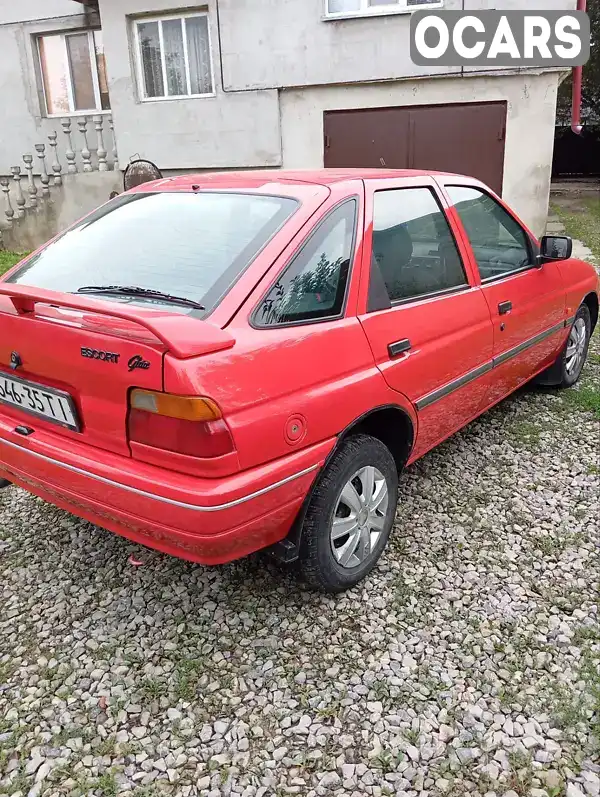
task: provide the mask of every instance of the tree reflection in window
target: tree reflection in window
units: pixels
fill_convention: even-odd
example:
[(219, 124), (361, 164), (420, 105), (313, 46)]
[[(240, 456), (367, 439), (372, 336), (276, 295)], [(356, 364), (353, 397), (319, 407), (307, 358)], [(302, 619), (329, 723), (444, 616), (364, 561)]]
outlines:
[(255, 316), (255, 322), (260, 326), (269, 326), (336, 317), (342, 312), (351, 261), (356, 211), (356, 201), (351, 200), (336, 208), (321, 224), (261, 302)]

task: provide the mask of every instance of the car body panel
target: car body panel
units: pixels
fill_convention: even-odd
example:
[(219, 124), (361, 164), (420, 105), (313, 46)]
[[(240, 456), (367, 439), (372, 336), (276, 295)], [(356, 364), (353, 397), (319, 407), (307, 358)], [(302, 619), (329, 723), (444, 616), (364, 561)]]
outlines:
[[(64, 297), (27, 308), (27, 285), (16, 304), (0, 278), (0, 373), (11, 374), (10, 354), (21, 346), (25, 361), (19, 375), (71, 392), (83, 419), (82, 432), (59, 428), (38, 418), (26, 417), (33, 434), (24, 438), (16, 429), (26, 418), (19, 410), (0, 405), (0, 475), (57, 505), (135, 541), (192, 561), (217, 565), (285, 539), (343, 434), (363, 417), (382, 408), (396, 408), (409, 418), (415, 437), (408, 459), (410, 463), (551, 363), (566, 338), (570, 322), (585, 295), (598, 292), (598, 277), (590, 265), (574, 260), (550, 264), (483, 286), (467, 235), (443, 188), (446, 182), (482, 187), (478, 181), (441, 173), (381, 170), (274, 171), (181, 176), (139, 186), (133, 191), (247, 191), (297, 197), (299, 208), (273, 237), (204, 320), (137, 307), (118, 317), (116, 303), (95, 299)], [(435, 190), (454, 234), (469, 283), (464, 289), (368, 312), (374, 189), (419, 185)], [(337, 204), (352, 196), (359, 202), (355, 247), (343, 314), (338, 318), (259, 329), (252, 321), (255, 309), (317, 225)], [(127, 397), (132, 387), (153, 388), (184, 396), (208, 396), (220, 408), (234, 441), (234, 451), (212, 459), (186, 456), (127, 440)], [(113, 364), (81, 356), (82, 346), (118, 351), (124, 362), (138, 354), (151, 364), (146, 370), (110, 370)], [(411, 349), (390, 359), (388, 344), (410, 339)], [(514, 303), (511, 315), (499, 317), (496, 305), (508, 298)], [(523, 344), (555, 327), (554, 331), (524, 348)], [(504, 355), (519, 346), (523, 349), (509, 359)]]
[[(375, 366), (369, 345), (356, 315), (361, 271), (363, 245), (362, 234), (364, 213), (362, 199), (363, 185), (355, 181), (334, 187), (330, 198), (314, 217), (309, 230), (295, 237), (247, 298), (227, 328), (238, 344), (228, 352), (197, 360), (191, 367), (167, 355), (165, 359), (165, 387), (167, 391), (210, 395), (224, 411), (238, 449), (241, 469), (253, 467), (265, 458), (265, 452), (274, 457), (284, 456), (290, 451), (319, 441), (330, 433), (339, 434), (368, 408), (395, 404), (413, 415), (410, 403), (388, 387)], [(277, 275), (300, 249), (308, 233), (339, 200), (356, 195), (360, 199), (354, 255), (346, 301), (345, 318), (271, 328), (256, 328), (248, 323), (254, 310)], [(300, 432), (290, 437), (289, 430), (296, 423)], [(331, 406), (337, 407), (335, 420), (331, 414)]]
[[(494, 358), (498, 362), (503, 358), (508, 358), (495, 368), (489, 398), (490, 402), (516, 389), (540, 369), (554, 360), (565, 339), (564, 321), (566, 317), (564, 286), (559, 267), (557, 263), (548, 263), (542, 268), (533, 268), (482, 287), (482, 292), (488, 303), (493, 322), (494, 336)], [(499, 315), (498, 306), (505, 301), (512, 302), (512, 310), (505, 315)], [(518, 349), (529, 342), (533, 343), (520, 351)]]
[[(457, 382), (489, 362), (493, 354), (493, 342), (489, 310), (480, 288), (475, 286), (470, 260), (464, 260), (465, 276), (471, 285), (452, 293), (403, 302), (381, 311), (366, 312), (367, 291), (363, 291), (360, 320), (370, 344), (374, 359), (391, 388), (404, 394), (418, 411), (419, 427), (413, 458), (420, 456), (473, 416), (485, 400), (490, 380), (485, 371), (463, 387), (455, 386)], [(426, 187), (434, 190), (439, 202), (444, 205), (433, 178), (416, 178), (409, 181), (403, 178), (397, 180), (366, 180), (367, 217), (371, 220), (365, 236), (363, 272), (370, 273), (373, 226), (373, 201), (375, 191), (409, 187)], [(391, 358), (388, 348), (393, 342), (409, 340), (411, 348), (399, 356)], [(432, 393), (447, 387), (448, 393), (432, 401)], [(431, 402), (422, 407), (418, 405), (428, 397)], [(459, 252), (464, 258), (464, 246)]]
[(593, 269), (589, 264), (579, 260), (573, 258), (557, 263), (565, 285), (565, 314), (568, 319), (573, 319), (585, 296), (595, 295), (597, 300), (600, 293), (600, 274)]
[[(489, 308), (493, 326), (495, 368), (487, 403), (495, 402), (527, 381), (539, 370), (554, 360), (565, 339), (564, 321), (567, 317), (565, 298), (565, 284), (559, 263), (546, 263), (542, 268), (534, 266), (492, 281), (482, 282), (479, 274), (476, 255), (460, 217), (453, 207), (451, 198), (445, 190), (447, 185), (480, 188), (494, 198), (521, 227), (531, 240), (534, 257), (539, 250), (537, 241), (530, 230), (506, 203), (491, 190), (475, 180), (440, 177), (437, 181), (447, 200), (451, 221), (465, 245), (467, 255)], [(513, 308), (507, 313), (501, 315), (500, 306), (509, 301)], [(537, 339), (537, 341), (516, 354), (515, 349)]]
[(9, 419), (0, 417), (0, 474), (12, 481), (15, 475), (27, 475), (39, 483), (49, 482), (56, 489), (70, 489), (118, 512), (129, 512), (201, 536), (223, 532), (232, 526), (260, 516), (276, 508), (279, 491), (291, 500), (304, 495), (335, 444), (335, 438), (324, 440), (314, 446), (306, 447), (253, 469), (237, 473), (225, 478), (201, 478), (169, 470), (108, 452), (101, 452), (82, 442), (66, 441), (55, 433), (39, 431), (25, 439), (16, 433)]
[[(91, 446), (129, 455), (129, 449), (125, 433), (125, 421), (128, 391), (133, 383), (152, 389), (162, 390), (162, 346), (135, 341), (136, 329), (130, 329), (129, 339), (106, 334), (92, 329), (89, 316), (60, 311), (56, 308), (42, 308), (35, 314), (24, 318), (10, 312), (10, 301), (5, 297), (0, 295), (0, 373), (25, 379), (67, 392), (72, 398), (82, 424), (81, 431), (60, 430), (65, 437), (84, 440)], [(21, 409), (0, 404), (0, 413), (14, 418), (14, 423), (28, 424), (47, 429), (56, 428), (53, 423), (30, 415)], [(138, 356), (150, 365), (145, 369), (129, 372), (127, 364), (130, 358)], [(82, 350), (114, 354), (118, 361), (101, 360), (82, 355)], [(8, 367), (12, 351), (16, 351), (24, 364), (15, 373)]]
[(291, 526), (302, 505), (303, 498), (310, 486), (310, 481), (299, 482), (292, 492), (293, 498), (289, 501), (287, 496), (277, 492), (275, 508), (236, 526), (228, 526), (227, 530), (201, 536), (184, 530), (179, 526), (174, 526), (170, 517), (164, 519), (142, 508), (142, 516), (135, 515), (130, 509), (126, 511), (116, 508), (106, 501), (93, 498), (88, 488), (83, 484), (83, 494), (76, 493), (70, 482), (55, 486), (50, 476), (45, 474), (41, 480), (32, 477), (28, 466), (26, 474), (12, 468), (5, 472), (12, 482), (56, 506), (132, 541), (183, 559), (205, 565), (223, 564), (243, 557), (282, 539), (282, 530)]
[[(468, 421), (485, 401), (489, 387), (489, 375), (482, 367), (492, 359), (493, 342), (488, 309), (479, 288), (473, 288), (450, 296), (440, 297), (365, 315), (360, 318), (371, 345), (374, 357), (389, 386), (405, 395), (418, 412), (419, 429), (414, 452), (416, 458)], [(390, 358), (387, 345), (401, 339), (410, 339), (411, 349), (397, 358)], [(461, 386), (460, 381), (472, 373), (473, 379)], [(475, 375), (478, 369), (482, 369), (481, 374)], [(433, 395), (440, 391), (439, 397)]]

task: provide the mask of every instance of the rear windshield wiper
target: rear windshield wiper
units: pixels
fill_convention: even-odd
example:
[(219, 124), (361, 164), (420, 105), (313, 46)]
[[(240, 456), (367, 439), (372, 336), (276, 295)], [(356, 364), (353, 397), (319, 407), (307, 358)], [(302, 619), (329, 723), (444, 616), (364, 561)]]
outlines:
[(78, 289), (77, 293), (137, 296), (156, 299), (168, 303), (177, 304), (190, 307), (201, 310), (207, 309), (203, 305), (191, 299), (173, 295), (153, 289), (134, 286), (104, 285), (106, 286), (83, 286)]

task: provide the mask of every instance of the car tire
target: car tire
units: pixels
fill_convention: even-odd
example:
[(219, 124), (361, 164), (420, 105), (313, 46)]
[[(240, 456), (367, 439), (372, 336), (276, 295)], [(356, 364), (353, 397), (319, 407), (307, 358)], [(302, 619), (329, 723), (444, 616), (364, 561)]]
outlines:
[(536, 380), (537, 384), (567, 388), (573, 386), (580, 378), (587, 357), (592, 328), (591, 314), (587, 305), (583, 304), (579, 309), (570, 328), (567, 340), (560, 354), (552, 366), (542, 373)]
[(10, 486), (11, 482), (3, 478), (0, 478), (0, 489), (6, 488), (6, 487)]
[(398, 472), (392, 453), (379, 439), (366, 435), (358, 434), (349, 437), (343, 441), (323, 471), (312, 493), (302, 528), (299, 556), (301, 574), (310, 587), (328, 593), (338, 593), (356, 585), (373, 569), (386, 545), (392, 528), (396, 510), (398, 491)]

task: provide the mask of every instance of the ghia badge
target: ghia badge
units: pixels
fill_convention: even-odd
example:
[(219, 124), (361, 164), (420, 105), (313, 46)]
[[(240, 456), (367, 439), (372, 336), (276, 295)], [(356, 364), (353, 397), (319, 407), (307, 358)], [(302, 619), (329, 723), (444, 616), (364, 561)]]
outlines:
[(22, 360), (17, 351), (12, 351), (10, 358), (10, 368), (14, 370), (23, 365)]
[(128, 363), (128, 367), (129, 373), (137, 369), (148, 370), (150, 367), (150, 362), (145, 360), (139, 355), (135, 355), (129, 359)]

